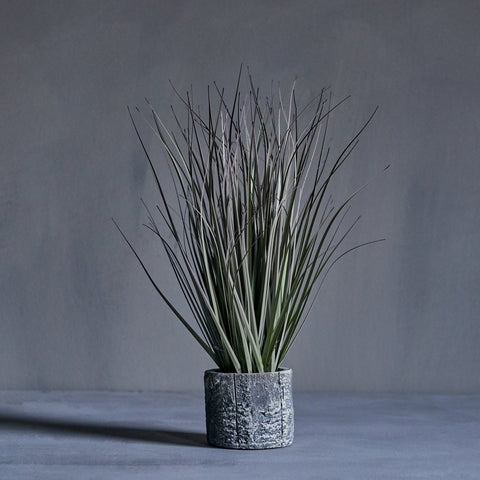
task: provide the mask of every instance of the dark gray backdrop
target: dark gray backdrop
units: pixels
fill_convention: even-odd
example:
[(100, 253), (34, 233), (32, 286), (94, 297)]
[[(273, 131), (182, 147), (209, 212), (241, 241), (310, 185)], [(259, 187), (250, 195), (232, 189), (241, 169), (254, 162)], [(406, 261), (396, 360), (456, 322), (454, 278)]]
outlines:
[(172, 276), (154, 239), (140, 228), (145, 218), (139, 198), (154, 200), (153, 184), (124, 107), (149, 97), (163, 116), (174, 99), (168, 78), (184, 91), (192, 82), (199, 100), (213, 79), (221, 85), (232, 86), (241, 62), (249, 65), (259, 84), (269, 89), (272, 81), (287, 90), (296, 76), (298, 93), (306, 100), (329, 84), (338, 98), (352, 93), (352, 100), (336, 115), (331, 140), (342, 143), (379, 103), (380, 110), (338, 186), (340, 193), (352, 190), (391, 163), (393, 168), (378, 177), (359, 198), (354, 211), (365, 215), (352, 240), (359, 241), (385, 236), (387, 241), (346, 258), (333, 272), (286, 363), (295, 369), (295, 388), (324, 390), (480, 392), (480, 305), (478, 291), (480, 280), (480, 160), (479, 156), (480, 106), (480, 3), (476, 1), (388, 1), (384, 0), (276, 1), (117, 1), (2, 1), (0, 8), (0, 268), (0, 388), (201, 389), (203, 370), (213, 365), (152, 290), (109, 218), (115, 216), (154, 268), (160, 284), (180, 301)]

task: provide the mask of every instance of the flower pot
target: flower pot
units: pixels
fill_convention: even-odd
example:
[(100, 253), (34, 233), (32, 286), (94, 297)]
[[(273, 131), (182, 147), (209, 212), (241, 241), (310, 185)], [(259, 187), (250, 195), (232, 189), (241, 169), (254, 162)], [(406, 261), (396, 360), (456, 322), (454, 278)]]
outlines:
[(290, 445), (293, 441), (294, 429), (294, 416), (292, 396), (292, 369), (282, 369), (276, 372), (256, 373), (223, 373), (218, 370), (207, 370), (204, 376), (205, 396), (207, 439), (210, 444), (219, 447), (241, 449), (261, 449), (282, 447)]

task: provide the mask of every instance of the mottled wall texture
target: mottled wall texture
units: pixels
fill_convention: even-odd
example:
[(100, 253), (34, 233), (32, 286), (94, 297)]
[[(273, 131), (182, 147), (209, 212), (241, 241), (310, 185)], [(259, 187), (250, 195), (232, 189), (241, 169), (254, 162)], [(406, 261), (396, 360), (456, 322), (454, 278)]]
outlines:
[[(294, 369), (294, 386), (297, 390), (411, 392), (480, 392), (480, 27), (480, 3), (475, 0), (298, 0), (229, 1), (159, 0), (3, 0), (0, 9), (0, 388), (171, 390), (202, 389), (203, 371), (214, 366), (153, 290), (110, 219), (114, 216), (153, 269), (156, 278), (183, 312), (186, 308), (160, 246), (142, 225), (146, 220), (140, 198), (153, 205), (156, 199), (153, 181), (128, 117), (126, 105), (143, 105), (146, 96), (169, 122), (171, 102), (178, 106), (168, 80), (183, 92), (192, 86), (199, 104), (204, 102), (207, 85), (215, 80), (231, 94), (240, 64), (247, 65), (265, 93), (278, 86), (287, 92), (296, 77), (298, 97), (308, 101), (324, 86), (330, 86), (336, 98), (352, 96), (335, 114), (328, 139), (334, 149), (342, 145), (379, 104), (379, 111), (337, 183), (338, 198), (373, 178), (355, 204), (351, 214), (363, 216), (351, 239), (353, 243), (385, 237), (386, 241), (358, 251), (336, 264), (284, 365)], [(146, 132), (147, 145), (152, 148), (168, 187), (168, 170), (153, 137)], [(379, 174), (387, 163), (393, 167)]]

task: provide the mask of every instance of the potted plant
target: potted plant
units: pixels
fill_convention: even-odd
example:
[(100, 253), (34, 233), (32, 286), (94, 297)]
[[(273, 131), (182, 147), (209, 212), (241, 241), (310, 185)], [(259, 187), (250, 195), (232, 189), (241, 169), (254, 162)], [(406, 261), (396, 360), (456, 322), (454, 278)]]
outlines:
[(372, 118), (373, 114), (339, 154), (332, 158), (326, 142), (329, 116), (343, 101), (332, 106), (331, 97), (324, 89), (317, 98), (301, 109), (297, 104), (294, 84), (288, 98), (262, 98), (249, 75), (246, 92), (242, 93), (241, 70), (231, 100), (215, 83), (213, 91), (208, 90), (207, 107), (204, 113), (193, 104), (192, 95), (178, 96), (186, 112), (186, 120), (183, 124), (175, 113), (176, 134), (168, 128), (148, 103), (151, 115), (146, 120), (154, 131), (165, 151), (176, 193), (175, 207), (167, 200), (157, 165), (147, 149), (130, 110), (131, 119), (152, 171), (159, 194), (159, 202), (154, 211), (146, 206), (149, 228), (162, 244), (192, 314), (193, 321), (181, 314), (159, 287), (146, 265), (125, 235), (120, 231), (156, 290), (174, 314), (206, 351), (218, 368), (206, 371), (204, 378), (208, 443), (222, 447), (252, 449), (286, 446), (293, 442), (292, 370), (281, 367), (282, 363), (303, 324), (327, 272), (339, 258), (361, 245), (341, 250), (344, 241), (358, 220), (344, 226), (349, 206), (356, 193), (335, 204), (330, 193), (332, 182), (357, 144), (359, 137)]

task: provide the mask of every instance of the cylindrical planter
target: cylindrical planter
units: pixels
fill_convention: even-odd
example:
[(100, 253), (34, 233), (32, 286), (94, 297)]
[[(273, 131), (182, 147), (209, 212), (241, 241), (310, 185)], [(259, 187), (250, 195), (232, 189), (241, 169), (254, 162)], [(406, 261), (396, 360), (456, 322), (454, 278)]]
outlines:
[(292, 390), (292, 369), (282, 369), (276, 372), (256, 373), (223, 373), (217, 370), (207, 370), (204, 376), (205, 396), (207, 439), (210, 444), (219, 447), (241, 449), (261, 449), (282, 447), (290, 445), (293, 441), (294, 429), (294, 416)]

